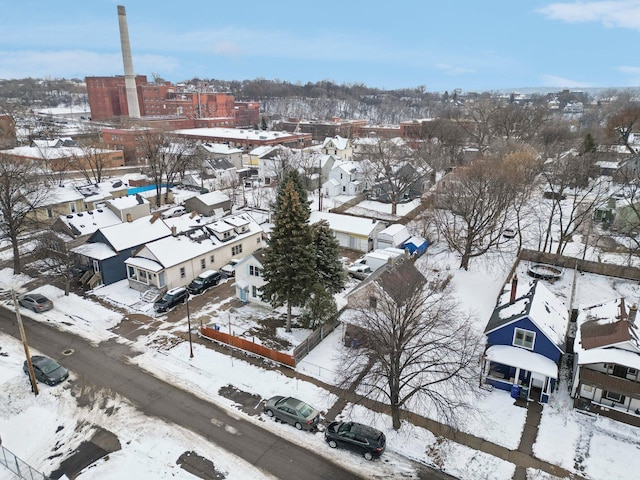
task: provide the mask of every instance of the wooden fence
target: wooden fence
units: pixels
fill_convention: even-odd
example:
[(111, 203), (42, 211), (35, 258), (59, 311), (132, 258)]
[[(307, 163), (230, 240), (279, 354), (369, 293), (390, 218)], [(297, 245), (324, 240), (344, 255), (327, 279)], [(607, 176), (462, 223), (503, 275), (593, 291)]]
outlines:
[(329, 323), (329, 321), (323, 324), (319, 328), (315, 330), (301, 343), (294, 349), (293, 355), (295, 362), (299, 362), (301, 360), (314, 348), (330, 333), (335, 329), (340, 322), (335, 320)]
[(271, 349), (264, 346), (248, 340), (222, 332), (213, 328), (202, 326), (199, 331), (203, 336), (231, 346), (240, 349), (250, 352), (288, 366), (295, 368), (296, 364), (294, 356)]

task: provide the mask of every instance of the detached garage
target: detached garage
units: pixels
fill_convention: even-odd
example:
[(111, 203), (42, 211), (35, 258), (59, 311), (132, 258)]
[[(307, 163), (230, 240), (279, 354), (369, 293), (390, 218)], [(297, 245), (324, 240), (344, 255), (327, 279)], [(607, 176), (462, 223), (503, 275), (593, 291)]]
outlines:
[(381, 231), (385, 228), (384, 224), (376, 220), (369, 219), (347, 215), (332, 213), (313, 211), (310, 215), (310, 223), (313, 224), (323, 220), (327, 221), (341, 247), (347, 248), (364, 252), (368, 252), (374, 249), (374, 240)]

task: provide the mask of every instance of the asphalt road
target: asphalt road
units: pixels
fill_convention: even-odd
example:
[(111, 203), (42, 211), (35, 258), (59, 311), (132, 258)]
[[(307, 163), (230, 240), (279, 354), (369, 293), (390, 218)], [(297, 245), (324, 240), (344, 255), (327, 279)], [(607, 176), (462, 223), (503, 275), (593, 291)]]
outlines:
[[(336, 480), (360, 478), (307, 449), (287, 441), (283, 438), (242, 419), (233, 417), (211, 404), (148, 374), (136, 366), (129, 364), (125, 358), (136, 355), (127, 346), (112, 341), (93, 346), (82, 338), (56, 329), (22, 316), (29, 344), (52, 358), (60, 360), (78, 377), (77, 382), (109, 389), (125, 397), (135, 404), (145, 415), (158, 417), (168, 422), (190, 429), (260, 469), (281, 479)], [(0, 307), (0, 330), (20, 339), (15, 313)], [(64, 357), (62, 352), (73, 348), (73, 354)]]

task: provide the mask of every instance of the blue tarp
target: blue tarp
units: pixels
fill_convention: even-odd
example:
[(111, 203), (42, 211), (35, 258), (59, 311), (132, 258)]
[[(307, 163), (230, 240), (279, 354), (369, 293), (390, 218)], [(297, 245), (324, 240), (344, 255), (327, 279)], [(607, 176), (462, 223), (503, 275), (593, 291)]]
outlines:
[(407, 249), (411, 255), (415, 255), (420, 256), (424, 254), (429, 244), (427, 240), (421, 237), (413, 236), (402, 245), (402, 248)]
[[(148, 185), (139, 187), (129, 188), (127, 191), (127, 195), (131, 195), (156, 189), (156, 184), (151, 184), (153, 185)], [(161, 187), (162, 191), (166, 188), (166, 184), (162, 184)]]

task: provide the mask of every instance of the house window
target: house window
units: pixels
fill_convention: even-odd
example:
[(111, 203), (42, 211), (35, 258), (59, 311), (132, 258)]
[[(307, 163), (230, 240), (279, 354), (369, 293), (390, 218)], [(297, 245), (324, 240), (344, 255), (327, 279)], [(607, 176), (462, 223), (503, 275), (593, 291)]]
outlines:
[(47, 208), (46, 212), (47, 214), (47, 218), (53, 218), (53, 210), (51, 208)]
[(257, 288), (256, 286), (252, 286), (252, 295), (255, 299), (258, 295), (257, 292)]
[(214, 261), (214, 255), (211, 255), (210, 258), (210, 263), (212, 263), (213, 265)]
[(377, 308), (377, 298), (374, 296), (370, 296), (369, 299), (369, 307), (374, 309)]
[(262, 238), (258, 237), (257, 237), (256, 241), (257, 239), (257, 244), (260, 244), (261, 243), (261, 239)]
[(535, 332), (533, 332), (518, 328), (515, 328), (514, 332), (513, 345), (522, 347), (531, 350), (533, 350), (535, 339)]
[(625, 399), (624, 395), (613, 392), (607, 391), (605, 395), (606, 399), (610, 400), (617, 403), (624, 403)]
[(594, 388), (590, 385), (583, 385), (582, 387), (585, 392), (592, 392)]
[(627, 375), (630, 376), (634, 376), (634, 378), (637, 374), (637, 369), (633, 368), (628, 368), (627, 371)]
[(180, 270), (180, 276), (181, 278), (185, 278), (186, 274), (185, 269), (185, 267), (181, 267)]
[(75, 213), (76, 211), (76, 206), (75, 202), (70, 202), (69, 205), (70, 209), (70, 213)]
[(201, 268), (204, 270), (206, 267), (206, 261), (205, 259), (201, 259), (200, 264), (201, 262)]
[(128, 274), (129, 278), (136, 279), (135, 270), (135, 268), (131, 266), (128, 266)]
[(235, 256), (242, 252), (242, 245), (240, 244), (233, 247), (232, 248), (232, 255)]

